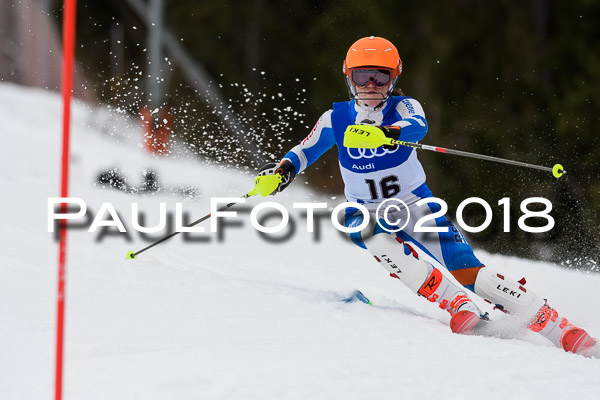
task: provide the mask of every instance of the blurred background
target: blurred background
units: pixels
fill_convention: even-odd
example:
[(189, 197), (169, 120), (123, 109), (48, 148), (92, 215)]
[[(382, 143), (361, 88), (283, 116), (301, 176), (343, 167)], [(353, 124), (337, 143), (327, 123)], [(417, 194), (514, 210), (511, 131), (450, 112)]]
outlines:
[[(320, 1), (217, 0), (202, 1), (180, 0), (78, 0), (75, 97), (84, 102), (109, 107), (112, 113), (132, 115), (146, 128), (147, 150), (168, 158), (175, 142), (207, 162), (252, 173), (264, 162), (276, 160), (307, 135), (320, 115), (335, 102), (349, 99), (340, 68), (348, 47), (358, 38), (372, 35), (386, 37), (398, 46), (404, 69), (397, 86), (423, 104), (430, 128), (423, 143), (544, 165), (563, 164), (568, 173), (558, 181), (545, 172), (459, 157), (423, 152), (419, 154), (433, 193), (448, 203), (451, 217), (461, 201), (469, 197), (482, 197), (493, 207), (493, 224), (482, 233), (467, 235), (474, 247), (516, 256), (553, 261), (569, 267), (598, 270), (600, 193), (600, 61), (599, 38), (600, 3), (592, 0), (465, 1), (425, 1), (421, 2), (324, 0)], [(0, 5), (0, 81), (60, 90), (62, 0), (1, 0)], [(525, 233), (517, 227), (522, 199), (542, 196), (552, 201), (556, 226), (546, 234)], [(343, 190), (335, 150), (329, 151), (302, 176), (315, 192), (339, 195)], [(506, 197), (511, 198), (511, 232), (503, 232), (503, 209), (497, 202)], [(471, 205), (465, 212), (465, 219), (471, 226), (483, 223), (483, 209)], [(528, 225), (546, 225), (545, 219), (528, 219)]]

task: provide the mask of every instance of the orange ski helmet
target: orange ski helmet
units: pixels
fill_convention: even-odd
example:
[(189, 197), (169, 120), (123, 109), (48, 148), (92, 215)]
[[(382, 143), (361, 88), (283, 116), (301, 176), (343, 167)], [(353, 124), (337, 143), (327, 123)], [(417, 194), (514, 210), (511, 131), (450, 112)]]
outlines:
[(343, 71), (350, 94), (351, 98), (356, 98), (357, 94), (356, 87), (356, 83), (353, 78), (353, 71), (357, 69), (362, 69), (370, 67), (389, 71), (389, 81), (388, 92), (385, 101), (390, 96), (398, 77), (402, 71), (402, 62), (396, 47), (385, 38), (371, 36), (362, 38), (352, 44), (348, 51), (343, 64)]

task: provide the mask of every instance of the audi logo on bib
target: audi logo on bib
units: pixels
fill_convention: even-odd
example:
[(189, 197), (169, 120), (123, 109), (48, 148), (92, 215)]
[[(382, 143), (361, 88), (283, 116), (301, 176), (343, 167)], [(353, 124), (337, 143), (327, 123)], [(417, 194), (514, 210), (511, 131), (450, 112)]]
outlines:
[(363, 158), (370, 159), (376, 157), (381, 157), (387, 154), (391, 154), (397, 151), (400, 148), (397, 146), (392, 149), (388, 149), (381, 147), (373, 149), (355, 148), (346, 148), (349, 156), (353, 159), (359, 159)]

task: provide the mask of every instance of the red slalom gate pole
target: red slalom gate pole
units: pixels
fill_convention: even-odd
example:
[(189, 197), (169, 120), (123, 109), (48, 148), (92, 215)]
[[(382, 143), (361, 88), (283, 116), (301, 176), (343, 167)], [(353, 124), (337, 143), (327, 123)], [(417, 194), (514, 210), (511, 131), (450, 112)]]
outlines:
[[(69, 160), (70, 156), (69, 144), (70, 140), (70, 115), (71, 95), (73, 84), (74, 54), (75, 44), (75, 32), (76, 0), (64, 0), (63, 7), (63, 54), (62, 77), (63, 122), (61, 173), (61, 197), (68, 197)], [(65, 306), (66, 242), (67, 233), (66, 226), (66, 219), (60, 220), (59, 235), (58, 280), (57, 307), (56, 354), (55, 400), (62, 400), (63, 366), (64, 313)], [(66, 213), (66, 203), (61, 203), (61, 213)]]

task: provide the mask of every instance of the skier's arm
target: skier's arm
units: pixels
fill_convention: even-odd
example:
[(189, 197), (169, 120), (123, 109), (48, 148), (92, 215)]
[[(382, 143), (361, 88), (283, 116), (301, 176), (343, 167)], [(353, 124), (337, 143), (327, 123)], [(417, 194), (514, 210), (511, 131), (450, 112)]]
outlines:
[(332, 110), (328, 110), (318, 120), (310, 134), (298, 145), (293, 148), (283, 157), (282, 162), (288, 161), (294, 166), (296, 174), (301, 172), (314, 162), (335, 144), (335, 140), (331, 122), (331, 116)]
[(396, 110), (403, 119), (387, 127), (382, 127), (387, 136), (397, 140), (400, 140), (408, 142), (417, 142), (423, 139), (427, 132), (428, 126), (422, 106), (417, 100), (410, 98), (406, 98), (398, 103)]

